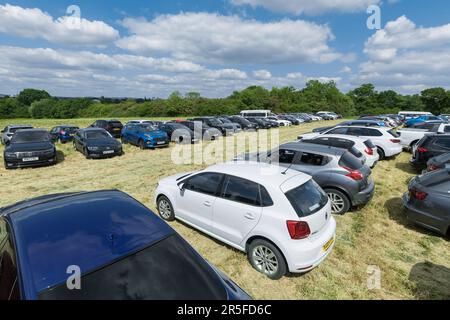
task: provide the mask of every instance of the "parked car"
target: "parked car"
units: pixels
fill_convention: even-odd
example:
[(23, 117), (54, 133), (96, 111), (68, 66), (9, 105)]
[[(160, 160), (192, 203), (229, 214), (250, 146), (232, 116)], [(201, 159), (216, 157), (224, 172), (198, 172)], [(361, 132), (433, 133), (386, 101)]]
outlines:
[(155, 125), (158, 124), (154, 121), (148, 120), (131, 120), (126, 123), (127, 124), (144, 124)]
[(51, 129), (50, 132), (51, 137), (54, 142), (58, 142), (65, 143), (72, 141), (76, 131), (80, 129), (79, 127), (71, 125), (60, 125), (62, 126), (57, 126)]
[(271, 128), (277, 128), (281, 125), (278, 122), (267, 118), (256, 118), (264, 122), (265, 123), (267, 123), (270, 127)]
[(327, 111), (319, 111), (321, 112), (317, 112), (316, 116), (317, 115), (321, 117), (326, 120), (334, 120), (338, 119), (338, 115), (334, 113)]
[(128, 124), (123, 127), (121, 141), (124, 144), (129, 143), (140, 147), (141, 150), (148, 149), (152, 149), (169, 146), (170, 140), (166, 132), (160, 130), (156, 127), (149, 124), (144, 123), (142, 124)]
[[(307, 272), (320, 264), (331, 251), (335, 240), (336, 223), (331, 214), (330, 203), (325, 193), (309, 176), (293, 170), (282, 169), (277, 166), (267, 166), (256, 163), (237, 162), (216, 165), (199, 172), (187, 174), (181, 174), (164, 179), (159, 182), (155, 195), (158, 210), (162, 218), (169, 221), (177, 219), (247, 254), (249, 261), (256, 270), (273, 279), (279, 279), (288, 272), (297, 273)], [(265, 168), (271, 174), (264, 174)]]
[(312, 132), (316, 133), (320, 133), (330, 129), (333, 128), (344, 126), (357, 126), (362, 127), (360, 126), (373, 127), (387, 127), (387, 126), (383, 121), (371, 120), (351, 120), (349, 121), (345, 121), (333, 126), (331, 126), (319, 127), (312, 130)]
[(28, 167), (34, 167), (57, 164), (57, 152), (50, 135), (45, 129), (23, 129), (15, 132), (12, 138), (6, 142), (6, 146), (4, 150), (4, 165), (6, 169), (10, 169)]
[(203, 140), (212, 141), (210, 140), (215, 140), (219, 139), (222, 135), (221, 131), (215, 128), (210, 127), (206, 124), (199, 121), (180, 121), (179, 123), (187, 127), (191, 130), (195, 132), (197, 131), (198, 134), (202, 136)]
[(237, 158), (240, 160), (246, 160), (274, 164), (311, 175), (316, 182), (325, 190), (331, 200), (332, 210), (333, 214), (345, 214), (353, 207), (364, 205), (370, 201), (374, 194), (375, 186), (373, 181), (370, 177), (371, 171), (369, 167), (363, 164), (360, 160), (344, 149), (337, 148), (301, 142), (290, 142), (282, 145), (278, 148), (268, 152), (253, 154), (248, 154)]
[(405, 127), (409, 127), (417, 123), (420, 123), (428, 121), (441, 120), (441, 121), (445, 119), (440, 118), (442, 117), (431, 115), (424, 115), (422, 116), (410, 119), (405, 122)]
[(448, 165), (450, 165), (450, 152), (448, 152), (432, 158), (427, 162), (427, 167), (426, 171), (429, 172), (437, 170), (443, 169)]
[(323, 145), (333, 147), (346, 149), (356, 157), (362, 161), (362, 163), (372, 168), (378, 163), (379, 157), (376, 146), (372, 142), (371, 140), (367, 140), (356, 137), (342, 135), (328, 135), (310, 139), (306, 139), (300, 140), (301, 142), (308, 143)]
[(169, 138), (172, 142), (184, 144), (194, 144), (199, 142), (202, 137), (197, 133), (196, 133), (187, 127), (179, 123), (173, 122), (163, 123), (159, 124), (158, 129), (166, 132)]
[(290, 121), (283, 119), (277, 116), (270, 116), (265, 118), (271, 121), (275, 121), (279, 124), (280, 128), (282, 126), (287, 127), (285, 126), (290, 126), (293, 124)]
[(277, 115), (278, 119), (289, 121), (292, 125), (300, 125), (300, 124), (305, 121), (300, 122), (297, 118), (296, 118), (292, 116), (288, 115)]
[(89, 127), (94, 128), (101, 128), (107, 131), (115, 138), (120, 138), (122, 133), (123, 125), (120, 121), (116, 120), (97, 120)]
[(29, 129), (33, 129), (33, 126), (29, 125), (7, 125), (1, 132), (1, 143), (4, 145), (6, 145), (8, 141), (10, 141), (14, 134), (19, 130)]
[(410, 163), (416, 168), (422, 170), (427, 166), (427, 162), (432, 158), (450, 152), (450, 134), (427, 134), (415, 145), (413, 146), (412, 153), (413, 154)]
[(450, 133), (450, 124), (438, 123), (422, 123), (417, 125), (413, 128), (408, 128), (397, 130), (397, 132), (400, 136), (401, 144), (405, 149), (412, 149), (414, 145), (415, 145), (426, 135), (432, 133)]
[(249, 121), (256, 125), (258, 129), (268, 129), (272, 127), (269, 123), (270, 122), (266, 122), (258, 118), (254, 118), (248, 117), (250, 118), (245, 118)]
[(447, 165), (445, 169), (438, 170), (416, 177), (409, 183), (408, 192), (403, 195), (403, 203), (407, 210), (407, 216), (409, 220), (423, 227), (445, 236), (450, 236), (450, 166)]
[(241, 126), (242, 130), (248, 131), (252, 131), (257, 130), (257, 126), (246, 119), (240, 116), (231, 116), (227, 118), (234, 123), (238, 123)]
[(320, 133), (316, 133), (302, 134), (298, 140), (314, 138), (320, 135), (327, 135), (331, 134), (336, 135), (346, 135), (359, 137), (365, 139), (370, 139), (377, 148), (380, 160), (390, 157), (396, 156), (401, 153), (403, 149), (400, 143), (400, 137), (393, 129), (381, 127), (358, 127), (347, 126), (343, 127), (337, 127), (326, 130)]
[(242, 128), (240, 124), (233, 122), (226, 117), (222, 116), (221, 117), (217, 117), (217, 119), (223, 123), (232, 125), (234, 132), (237, 133), (242, 131)]
[[(0, 209), (0, 256), (1, 266), (0, 281), (1, 285), (0, 300), (126, 300), (130, 299), (149, 300), (208, 300), (212, 299), (229, 300), (250, 299), (248, 295), (231, 280), (201, 257), (182, 237), (150, 210), (125, 193), (113, 190), (49, 195), (25, 201)], [(80, 272), (81, 289), (73, 289), (67, 285), (67, 279), (76, 271)]]
[(81, 129), (77, 131), (74, 137), (73, 144), (75, 149), (83, 154), (87, 159), (96, 158), (105, 158), (117, 156), (121, 156), (123, 153), (122, 144), (118, 141), (107, 131), (103, 129), (99, 128), (88, 128), (84, 129)]
[(189, 120), (194, 121), (199, 121), (210, 127), (215, 128), (220, 131), (223, 136), (226, 136), (233, 135), (235, 131), (235, 126), (231, 124), (222, 122), (216, 118), (212, 117), (197, 117)]

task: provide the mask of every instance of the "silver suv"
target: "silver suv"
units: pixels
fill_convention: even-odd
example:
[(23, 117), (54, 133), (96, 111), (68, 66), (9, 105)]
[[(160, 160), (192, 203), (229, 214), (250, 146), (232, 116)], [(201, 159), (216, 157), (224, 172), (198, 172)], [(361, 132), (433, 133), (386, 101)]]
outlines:
[(342, 148), (338, 148), (301, 142), (291, 142), (280, 146), (279, 148), (266, 153), (254, 154), (249, 154), (244, 156), (245, 160), (257, 161), (274, 164), (287, 168), (287, 170), (296, 170), (311, 175), (316, 182), (321, 186), (328, 195), (332, 203), (332, 209), (334, 214), (344, 214), (353, 207), (363, 205), (367, 203), (372, 199), (375, 188), (374, 181), (370, 179), (371, 169), (347, 150)]
[(5, 145), (6, 144), (10, 141), (13, 136), (18, 130), (28, 129), (32, 129), (34, 128), (30, 125), (7, 125), (1, 132), (1, 143)]

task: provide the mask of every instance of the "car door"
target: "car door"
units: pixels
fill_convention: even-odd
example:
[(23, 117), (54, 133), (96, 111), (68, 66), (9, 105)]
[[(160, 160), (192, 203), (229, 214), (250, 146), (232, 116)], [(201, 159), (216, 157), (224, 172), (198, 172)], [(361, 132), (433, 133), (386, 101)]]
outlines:
[(346, 135), (349, 129), (350, 128), (344, 127), (338, 127), (325, 132), (324, 134), (341, 135)]
[(74, 137), (74, 145), (76, 150), (81, 151), (81, 133), (77, 132)]
[(262, 211), (260, 196), (260, 187), (257, 183), (241, 178), (227, 175), (224, 180), (221, 191), (214, 204), (213, 211), (213, 232), (218, 236), (226, 240), (235, 245), (240, 245), (253, 228), (256, 226), (261, 217)]
[(217, 197), (218, 190), (223, 178), (223, 174), (210, 172), (200, 173), (182, 181), (180, 185), (181, 189), (177, 197), (175, 205), (176, 216), (207, 232), (212, 232), (213, 207)]
[(55, 142), (58, 140), (59, 132), (60, 132), (60, 128), (59, 127), (55, 127), (51, 129), (50, 132), (51, 137), (52, 141), (56, 141)]

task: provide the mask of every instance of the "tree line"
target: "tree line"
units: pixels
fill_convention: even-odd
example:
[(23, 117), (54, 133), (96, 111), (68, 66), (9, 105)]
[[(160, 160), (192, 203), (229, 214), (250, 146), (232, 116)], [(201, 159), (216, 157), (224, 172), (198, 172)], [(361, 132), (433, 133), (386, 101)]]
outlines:
[(450, 91), (440, 87), (427, 89), (418, 94), (412, 95), (402, 95), (392, 90), (382, 91), (376, 91), (373, 84), (365, 84), (346, 93), (342, 93), (333, 81), (324, 83), (312, 79), (302, 90), (291, 87), (273, 88), (269, 90), (259, 86), (251, 86), (241, 91), (237, 91), (225, 98), (214, 99), (202, 97), (199, 93), (191, 92), (183, 95), (179, 92), (174, 92), (166, 99), (109, 99), (103, 97), (99, 99), (84, 98), (64, 99), (53, 97), (44, 90), (26, 89), (20, 92), (17, 96), (0, 98), (0, 118), (34, 118), (38, 119), (47, 118), (59, 119), (105, 117), (111, 118), (118, 117), (170, 117), (193, 116), (224, 115), (238, 114), (243, 109), (269, 109), (276, 113), (306, 112), (311, 113), (317, 112), (322, 110), (335, 112), (347, 116), (367, 114), (379, 114), (396, 113), (401, 110), (428, 111), (435, 114), (450, 113)]

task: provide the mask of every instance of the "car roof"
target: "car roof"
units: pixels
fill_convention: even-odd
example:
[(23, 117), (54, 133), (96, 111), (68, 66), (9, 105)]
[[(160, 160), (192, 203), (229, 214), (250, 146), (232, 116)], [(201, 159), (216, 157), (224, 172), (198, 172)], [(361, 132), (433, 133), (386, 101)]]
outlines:
[(46, 129), (32, 128), (28, 129), (22, 129), (18, 131), (17, 130), (17, 134), (19, 132), (49, 132)]
[(291, 142), (284, 144), (281, 145), (280, 148), (288, 148), (292, 150), (309, 152), (322, 153), (330, 155), (340, 156), (346, 152), (346, 150), (339, 148), (321, 145), (316, 144), (304, 143), (300, 141), (295, 141), (297, 142)]
[(273, 186), (277, 187), (280, 186), (292, 178), (296, 178), (298, 182), (297, 186), (303, 184), (311, 179), (311, 176), (294, 170), (285, 170), (288, 168), (281, 168), (283, 167), (268, 164), (250, 161), (233, 161), (231, 162), (223, 163), (214, 165), (206, 169), (205, 172), (214, 172), (226, 174), (249, 180), (260, 184), (264, 186)]
[(352, 129), (357, 128), (373, 130), (377, 130), (386, 131), (386, 132), (392, 130), (392, 128), (388, 127), (376, 127), (358, 126), (353, 126), (339, 125), (335, 127), (328, 129), (331, 130), (337, 128), (350, 128)]
[(111, 263), (131, 253), (142, 249), (174, 233), (172, 229), (148, 209), (125, 193), (115, 190), (72, 193), (45, 196), (18, 203), (0, 210), (0, 216), (6, 217), (10, 221), (14, 234), (16, 249), (23, 280), (27, 278), (28, 293), (32, 294), (65, 282), (67, 278), (66, 268), (71, 265), (77, 265), (84, 274)]
[(32, 125), (9, 125), (6, 127), (12, 129), (17, 128), (32, 128)]
[(93, 128), (89, 127), (91, 128), (86, 128), (80, 129), (80, 132), (97, 131), (106, 131), (105, 129), (101, 128), (91, 127)]

